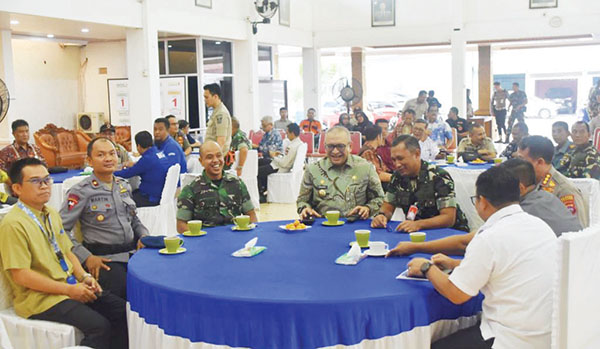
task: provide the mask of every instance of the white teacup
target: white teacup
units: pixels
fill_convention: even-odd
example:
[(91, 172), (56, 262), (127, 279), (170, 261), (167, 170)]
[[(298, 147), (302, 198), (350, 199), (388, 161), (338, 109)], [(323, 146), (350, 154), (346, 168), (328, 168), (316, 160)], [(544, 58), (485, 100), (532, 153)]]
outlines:
[(371, 241), (369, 245), (370, 249), (371, 250), (375, 253), (383, 253), (388, 251), (389, 249), (389, 245), (386, 243), (382, 241)]

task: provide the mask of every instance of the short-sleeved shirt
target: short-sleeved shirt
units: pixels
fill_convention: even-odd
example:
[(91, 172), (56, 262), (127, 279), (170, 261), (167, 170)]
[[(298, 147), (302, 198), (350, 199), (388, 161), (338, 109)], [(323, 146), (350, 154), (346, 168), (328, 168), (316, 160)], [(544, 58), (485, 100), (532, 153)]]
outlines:
[(251, 143), (244, 132), (240, 130), (238, 130), (232, 137), (231, 145), (230, 146), (230, 150), (235, 152), (240, 150), (243, 148), (251, 149), (252, 147)]
[(327, 157), (306, 166), (297, 202), (298, 213), (307, 206), (322, 214), (329, 210), (339, 210), (342, 216), (346, 216), (353, 208), (360, 205), (369, 207), (371, 217), (377, 213), (383, 201), (383, 191), (380, 180), (373, 165), (360, 157), (350, 154), (345, 164), (341, 166), (334, 166)]
[(482, 142), (482, 143), (477, 145), (472, 142), (470, 137), (465, 137), (459, 144), (458, 149), (457, 147), (457, 152), (459, 156), (463, 153), (476, 153), (480, 150), (487, 150), (496, 153), (496, 151), (493, 142), (489, 137), (485, 137)]
[(244, 183), (238, 177), (224, 172), (222, 179), (218, 181), (212, 180), (207, 176), (206, 171), (203, 171), (202, 175), (198, 176), (193, 182), (183, 188), (177, 200), (177, 219), (182, 221), (197, 220), (202, 220), (204, 226), (213, 226), (231, 224), (234, 217), (244, 214), (254, 209), (247, 189)]
[(582, 146), (577, 146), (572, 144), (567, 151), (560, 163), (559, 171), (569, 178), (589, 178), (600, 179), (600, 155), (593, 145), (589, 144)]
[(589, 206), (587, 201), (583, 199), (583, 196), (580, 190), (573, 185), (569, 179), (559, 172), (552, 166), (549, 171), (539, 184), (539, 188), (538, 189), (546, 191), (556, 196), (571, 213), (573, 215), (577, 216), (581, 225), (585, 228), (589, 226)]
[(184, 152), (189, 148), (191, 147), (189, 142), (185, 134), (180, 130), (178, 130), (176, 135), (174, 138), (181, 147)]
[(401, 176), (397, 171), (393, 175), (384, 200), (397, 208), (401, 208), (406, 214), (411, 205), (416, 204), (418, 211), (415, 219), (427, 219), (440, 215), (440, 211), (445, 208), (456, 208), (456, 217), (454, 225), (451, 228), (464, 231), (469, 231), (467, 219), (456, 201), (453, 178), (445, 170), (437, 166), (421, 160), (421, 167), (416, 177)]
[(274, 122), (274, 128), (276, 129), (287, 130), (287, 126), (292, 123), (289, 119), (283, 120), (279, 119)]
[(431, 131), (430, 138), (439, 146), (445, 146), (448, 140), (451, 140), (453, 135), (452, 130), (449, 124), (444, 121), (439, 117), (434, 123), (428, 123), (427, 129)]
[(533, 190), (520, 198), (520, 205), (524, 211), (543, 220), (552, 228), (557, 237), (566, 232), (573, 232), (580, 231), (582, 227), (577, 217), (573, 215), (562, 203), (557, 197), (543, 190)]
[(560, 167), (560, 162), (568, 150), (569, 149), (571, 148), (572, 142), (567, 140), (563, 145), (559, 147), (559, 146), (555, 147), (554, 152), (554, 154), (552, 160), (552, 164), (555, 169), (561, 168)]
[(434, 161), (437, 155), (439, 154), (440, 150), (437, 144), (429, 137), (428, 137), (423, 141), (419, 140), (419, 145), (421, 149), (421, 158), (426, 161)]
[(469, 122), (465, 119), (459, 117), (455, 120), (449, 118), (445, 121), (451, 126), (449, 127), (456, 129), (457, 131), (457, 144), (466, 136), (464, 136), (459, 135), (462, 133), (469, 131), (470, 127)]
[(40, 160), (45, 164), (46, 163), (41, 151), (37, 145), (27, 143), (26, 147), (19, 146), (15, 141), (13, 143), (0, 150), (0, 169), (6, 172), (8, 172), (13, 163), (20, 159), (25, 158), (36, 158)]
[(514, 141), (511, 141), (506, 147), (500, 156), (508, 159), (512, 158), (514, 153), (518, 150), (518, 143)]
[(360, 156), (375, 166), (375, 169), (378, 174), (385, 172), (390, 172), (390, 171), (385, 164), (382, 159), (378, 154), (376, 149), (366, 144), (365, 143), (359, 152), (359, 156)]
[(157, 150), (169, 159), (170, 165), (179, 164), (180, 166), (180, 173), (187, 173), (187, 161), (184, 153), (182, 149), (179, 145), (171, 136), (167, 136), (166, 140), (163, 142), (159, 142), (155, 141), (155, 143)]
[(409, 109), (411, 109), (415, 111), (415, 115), (416, 119), (423, 118), (428, 109), (429, 105), (428, 105), (427, 101), (423, 101), (423, 103), (418, 103), (418, 98), (414, 98), (407, 101), (404, 106), (402, 111), (404, 112)]
[(271, 131), (264, 134), (258, 146), (258, 151), (262, 153), (264, 158), (270, 158), (270, 151), (276, 151), (283, 152), (282, 140), (279, 131), (275, 130), (271, 130)]
[(520, 90), (510, 94), (508, 98), (513, 108), (518, 106), (524, 104), (527, 99), (526, 93), (524, 91)]
[(506, 109), (506, 100), (509, 96), (507, 89), (503, 89), (499, 91), (494, 91), (493, 95), (492, 96), (491, 102), (494, 110), (498, 110), (499, 111), (505, 109)]
[(556, 237), (550, 227), (540, 219), (524, 212), (519, 205), (513, 204), (498, 210), (487, 219), (467, 246), (464, 258), (448, 278), (462, 292), (474, 297), (481, 291), (485, 296), (482, 306), (482, 316), (480, 328), (483, 339), (495, 338), (493, 347), (502, 348), (549, 348), (551, 343), (552, 303), (555, 264), (552, 256), (556, 256)]
[[(14, 309), (17, 314), (25, 318), (44, 312), (60, 302), (69, 298), (65, 295), (49, 294), (37, 291), (18, 285), (13, 280), (9, 269), (29, 269), (58, 282), (66, 283), (67, 277), (73, 273), (73, 266), (65, 254), (72, 249), (72, 243), (63, 228), (61, 218), (55, 210), (45, 205), (42, 212), (29, 207), (47, 231), (53, 233), (68, 266), (69, 275), (63, 270), (47, 236), (43, 233), (35, 222), (25, 212), (15, 205), (3, 219), (0, 225), (0, 255), (2, 268), (10, 284), (14, 298)], [(51, 226), (48, 218), (50, 216)]]
[(319, 134), (321, 132), (322, 128), (322, 127), (321, 123), (317, 120), (312, 120), (306, 119), (302, 121), (301, 122), (299, 126), (300, 128), (303, 132), (311, 132), (315, 134)]
[(150, 202), (159, 204), (162, 195), (162, 191), (165, 183), (167, 173), (171, 165), (168, 158), (164, 154), (159, 152), (155, 146), (150, 146), (142, 155), (138, 162), (132, 167), (115, 172), (114, 175), (118, 177), (129, 178), (136, 176), (140, 176), (141, 182), (138, 189), (143, 195), (147, 197)]
[(225, 137), (225, 141), (222, 148), (222, 152), (225, 153), (230, 149), (231, 137), (232, 132), (231, 117), (229, 112), (225, 105), (221, 102), (219, 106), (214, 109), (212, 114), (208, 123), (205, 137), (205, 141), (217, 141), (217, 137)]

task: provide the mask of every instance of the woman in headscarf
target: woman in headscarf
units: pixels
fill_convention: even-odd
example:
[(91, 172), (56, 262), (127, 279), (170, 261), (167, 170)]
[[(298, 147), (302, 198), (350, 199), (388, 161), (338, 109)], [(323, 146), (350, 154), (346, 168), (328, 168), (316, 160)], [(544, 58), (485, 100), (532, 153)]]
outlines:
[(352, 125), (350, 123), (350, 118), (348, 114), (349, 113), (341, 113), (339, 117), (339, 123), (335, 126), (341, 126), (346, 128), (350, 130), (352, 127)]
[(352, 131), (356, 131), (361, 133), (362, 135), (366, 129), (373, 126), (372, 122), (368, 119), (365, 113), (361, 110), (355, 110), (355, 116), (357, 121), (357, 125), (353, 127)]

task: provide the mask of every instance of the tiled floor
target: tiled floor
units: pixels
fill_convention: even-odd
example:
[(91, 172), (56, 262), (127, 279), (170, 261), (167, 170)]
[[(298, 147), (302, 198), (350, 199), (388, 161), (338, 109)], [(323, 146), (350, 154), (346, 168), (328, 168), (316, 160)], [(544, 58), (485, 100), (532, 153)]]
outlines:
[(280, 204), (269, 203), (265, 204), (260, 204), (260, 211), (258, 211), (258, 216), (259, 222), (263, 221), (286, 220), (290, 220), (297, 219), (298, 215), (296, 212), (296, 204)]

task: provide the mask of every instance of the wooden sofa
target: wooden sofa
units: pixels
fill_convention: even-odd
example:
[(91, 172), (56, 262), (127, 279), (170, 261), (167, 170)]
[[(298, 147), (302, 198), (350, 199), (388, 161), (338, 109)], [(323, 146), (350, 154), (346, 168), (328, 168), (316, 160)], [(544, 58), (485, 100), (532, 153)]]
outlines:
[(119, 144), (123, 146), (128, 152), (132, 152), (132, 146), (131, 127), (129, 126), (116, 126), (115, 129), (115, 141)]
[(83, 168), (86, 156), (87, 145), (91, 140), (87, 134), (77, 130), (69, 130), (62, 128), (50, 123), (43, 128), (34, 133), (35, 144), (40, 148), (43, 155), (49, 167), (60, 166), (75, 169)]

